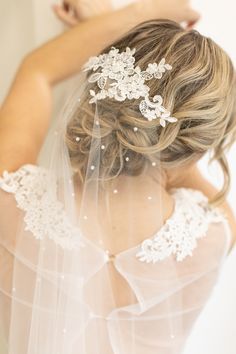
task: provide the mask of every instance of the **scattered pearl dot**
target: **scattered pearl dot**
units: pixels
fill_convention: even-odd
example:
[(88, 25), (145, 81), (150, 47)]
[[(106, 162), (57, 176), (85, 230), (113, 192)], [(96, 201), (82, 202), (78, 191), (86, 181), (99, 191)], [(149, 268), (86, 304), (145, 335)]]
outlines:
[(152, 200), (152, 197), (150, 196), (148, 196), (148, 200)]
[(118, 190), (116, 189), (112, 192), (115, 194), (119, 193), (118, 192)]
[(72, 197), (74, 198), (75, 197), (75, 193), (72, 193)]
[(14, 286), (12, 289), (12, 292), (16, 292), (16, 288)]
[(101, 148), (103, 150), (105, 150), (105, 145), (102, 145)]
[(65, 278), (65, 276), (63, 275), (61, 275), (61, 279), (64, 280)]
[(131, 158), (127, 157), (124, 159), (128, 162), (130, 159)]
[(83, 218), (85, 219), (83, 220), (88, 220), (88, 216), (85, 215)]
[(156, 166), (156, 162), (152, 162), (152, 166), (155, 167)]
[(78, 142), (82, 139), (80, 137), (76, 137), (75, 141), (76, 139), (76, 142)]
[(97, 119), (95, 123), (98, 127), (99, 124), (99, 121)]
[(95, 166), (93, 164), (90, 168), (91, 170), (95, 170)]
[(135, 133), (136, 132), (138, 131), (138, 127), (134, 127), (133, 129)]
[(173, 340), (175, 337), (175, 335), (172, 334), (171, 337)]

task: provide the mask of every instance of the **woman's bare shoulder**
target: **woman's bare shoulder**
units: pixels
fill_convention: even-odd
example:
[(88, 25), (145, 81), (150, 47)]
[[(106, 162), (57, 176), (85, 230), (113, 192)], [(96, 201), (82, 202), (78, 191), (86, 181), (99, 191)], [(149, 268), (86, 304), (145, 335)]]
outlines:
[[(204, 195), (210, 199), (212, 199), (218, 194), (219, 190), (203, 176), (196, 164), (192, 169), (189, 170), (185, 177), (178, 181), (176, 187), (190, 188), (201, 191)], [(225, 199), (217, 206), (224, 212), (227, 217), (229, 223), (233, 238), (232, 247), (236, 244), (236, 218), (232, 208), (228, 201)]]

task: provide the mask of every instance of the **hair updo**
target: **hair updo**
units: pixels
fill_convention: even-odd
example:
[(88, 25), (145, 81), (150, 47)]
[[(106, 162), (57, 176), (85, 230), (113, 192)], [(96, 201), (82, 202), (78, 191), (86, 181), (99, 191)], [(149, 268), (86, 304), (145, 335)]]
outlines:
[[(139, 25), (132, 30), (122, 38), (104, 50), (103, 53), (108, 53), (112, 45), (124, 52), (127, 47), (136, 48), (135, 59), (137, 64), (145, 71), (149, 63), (159, 63), (163, 56), (173, 69), (163, 76), (162, 80), (153, 79), (148, 82), (151, 97), (160, 94), (164, 100), (163, 105), (178, 119), (178, 123), (168, 124), (163, 130), (158, 119), (151, 121), (144, 119), (139, 110), (139, 101), (126, 100), (122, 103), (109, 98), (99, 102), (99, 120), (102, 143), (106, 148), (102, 153), (101, 164), (101, 177), (107, 180), (112, 179), (122, 174), (129, 175), (139, 175), (150, 162), (161, 162), (162, 167), (168, 169), (196, 162), (208, 151), (212, 151), (214, 159), (218, 161), (222, 168), (225, 179), (224, 186), (221, 192), (217, 197), (218, 201), (224, 197), (229, 188), (230, 178), (225, 152), (228, 147), (234, 142), (236, 128), (235, 105), (235, 78), (233, 65), (228, 55), (212, 40), (201, 35), (195, 30), (184, 30), (181, 26), (174, 22), (166, 20), (154, 20)], [(82, 181), (85, 177), (93, 134), (94, 116), (94, 105), (89, 104), (90, 96), (89, 89), (98, 90), (96, 84), (89, 84), (89, 88), (82, 98), (82, 103), (68, 125), (66, 139), (72, 164), (78, 171)], [(128, 164), (123, 161), (128, 154), (130, 159)], [(74, 140), (77, 135), (81, 137), (79, 143)]]

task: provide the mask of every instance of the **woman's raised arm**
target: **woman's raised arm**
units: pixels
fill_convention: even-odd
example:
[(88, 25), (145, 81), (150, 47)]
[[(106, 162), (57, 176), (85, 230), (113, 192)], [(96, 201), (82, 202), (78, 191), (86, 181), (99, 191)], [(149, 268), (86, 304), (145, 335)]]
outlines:
[(31, 163), (35, 164), (39, 153), (46, 135), (50, 121), (52, 104), (52, 89), (55, 84), (77, 73), (89, 56), (96, 54), (104, 47), (110, 43), (118, 36), (139, 22), (149, 17), (147, 12), (144, 17), (140, 12), (134, 13), (135, 7), (130, 6), (125, 9), (109, 14), (100, 16), (91, 20), (81, 23), (60, 36), (44, 45), (30, 54), (23, 60), (7, 97), (0, 111), (0, 174), (5, 170), (14, 171), (24, 164)]
[(55, 84), (77, 73), (89, 56), (96, 54), (104, 47), (135, 25), (143, 21), (155, 18), (167, 17), (171, 18), (175, 15), (177, 21), (186, 20), (193, 21), (198, 18), (198, 14), (190, 8), (188, 0), (179, 0), (179, 6), (174, 10), (172, 5), (175, 0), (168, 0), (164, 5), (163, 0), (143, 0), (118, 11), (109, 14), (105, 14), (79, 24), (62, 35), (44, 45), (30, 54), (23, 60), (7, 97), (0, 110), (0, 175), (4, 170), (13, 171), (27, 163), (36, 163), (38, 155), (46, 135), (50, 121), (52, 104), (52, 89)]

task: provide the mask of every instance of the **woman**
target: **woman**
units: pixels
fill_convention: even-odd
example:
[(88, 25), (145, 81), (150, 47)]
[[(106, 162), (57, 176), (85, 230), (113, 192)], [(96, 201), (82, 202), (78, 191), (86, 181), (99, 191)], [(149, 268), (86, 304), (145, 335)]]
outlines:
[[(139, 22), (153, 19), (157, 7), (146, 7), (140, 11), (139, 5), (135, 4), (116, 13), (99, 17), (76, 27), (29, 55), (22, 65), (0, 113), (1, 151), (0, 247), (1, 252), (0, 279), (1, 332), (6, 342), (6, 353), (54, 354), (83, 353), (149, 353), (181, 353), (195, 321), (207, 301), (216, 282), (223, 261), (234, 244), (235, 222), (225, 200), (229, 176), (223, 151), (234, 141), (235, 127), (235, 86), (233, 65), (225, 52), (212, 41), (193, 31), (187, 31), (174, 22), (163, 20), (149, 21), (134, 28), (117, 41), (117, 33), (130, 29), (129, 16)], [(54, 140), (48, 160), (41, 166), (37, 166), (37, 158), (48, 128), (51, 103), (51, 87), (83, 67), (83, 73), (78, 80), (76, 90), (53, 131)], [(212, 151), (223, 169), (226, 177), (223, 190), (218, 194), (198, 175), (194, 183), (200, 185), (192, 189), (188, 178), (196, 174), (195, 164), (207, 151)], [(105, 46), (109, 46), (99, 56), (91, 58), (84, 67), (88, 56), (95, 55)], [(213, 204), (218, 204), (222, 210), (215, 208)], [(91, 47), (91, 38), (96, 38)]]

